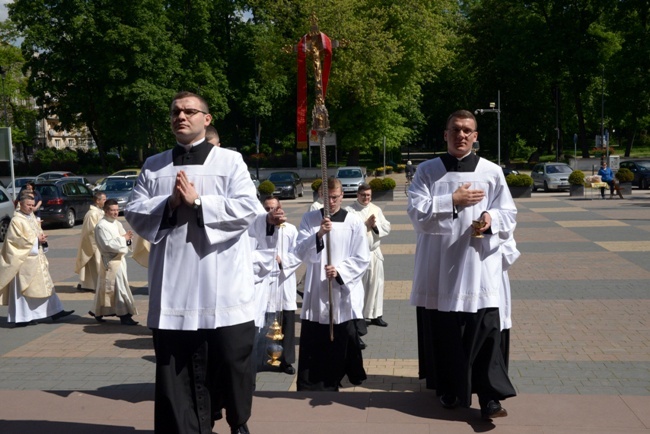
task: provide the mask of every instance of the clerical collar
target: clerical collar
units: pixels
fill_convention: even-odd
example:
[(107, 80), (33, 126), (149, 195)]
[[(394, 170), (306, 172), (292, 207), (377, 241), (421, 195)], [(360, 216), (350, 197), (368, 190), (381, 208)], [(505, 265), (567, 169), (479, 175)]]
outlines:
[(444, 154), (440, 157), (445, 167), (448, 172), (474, 172), (478, 164), (480, 158), (475, 153), (471, 152), (460, 159), (455, 157), (448, 153)]
[(201, 140), (193, 144), (192, 143), (188, 152), (184, 145), (179, 144), (173, 148), (172, 152), (173, 166), (190, 165), (203, 165), (208, 156), (214, 147), (215, 146), (205, 140)]
[(366, 205), (363, 204), (358, 201), (356, 201), (356, 205), (361, 208), (364, 209), (368, 207), (370, 203), (369, 201), (368, 205)]
[[(330, 220), (333, 222), (340, 222), (338, 223), (344, 222), (347, 215), (347, 211), (341, 208), (334, 214), (330, 214)], [(324, 208), (320, 208), (321, 215), (325, 216), (324, 215)]]
[(203, 138), (195, 142), (188, 144), (182, 144), (178, 142), (177, 141), (177, 146), (181, 146), (182, 147), (188, 152), (194, 147), (205, 141), (205, 138)]
[(111, 217), (107, 215), (104, 216), (104, 217), (107, 221), (111, 222), (111, 223), (115, 221), (116, 219)]

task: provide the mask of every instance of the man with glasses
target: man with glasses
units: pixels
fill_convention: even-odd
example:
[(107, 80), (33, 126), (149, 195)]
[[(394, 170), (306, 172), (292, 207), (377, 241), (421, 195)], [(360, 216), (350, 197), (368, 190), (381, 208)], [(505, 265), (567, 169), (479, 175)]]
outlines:
[(147, 324), (152, 330), (156, 358), (155, 433), (181, 434), (211, 432), (222, 404), (226, 411), (226, 419), (233, 433), (249, 433), (246, 423), (251, 413), (253, 382), (250, 359), (255, 335), (254, 318), (256, 311), (253, 270), (250, 245), (246, 232), (257, 217), (267, 217), (257, 198), (255, 188), (241, 154), (205, 142), (205, 131), (212, 118), (205, 100), (191, 92), (181, 92), (172, 99), (170, 115), (171, 127), (177, 142), (175, 148), (147, 158), (133, 192), (133, 198), (126, 208), (125, 217), (136, 233), (151, 243), (149, 262), (149, 308)]
[(501, 168), (472, 152), (472, 145), (477, 139), (477, 124), (472, 112), (461, 110), (453, 113), (448, 118), (444, 135), (447, 145), (447, 154), (420, 164), (408, 192), (408, 214), (417, 233), (417, 242), (411, 304), (417, 306), (420, 376), (427, 379), (427, 387), (435, 388), (443, 407), (470, 406), (472, 392), (478, 395), (482, 418), (487, 419), (508, 416), (500, 401), (517, 394), (508, 377), (507, 368), (501, 348), (500, 312), (503, 271), (501, 239), (510, 239), (515, 228), (516, 208), (508, 189)]
[[(366, 377), (355, 321), (363, 318), (363, 306), (364, 292), (362, 279), (370, 260), (365, 226), (358, 216), (341, 209), (343, 194), (340, 180), (331, 176), (328, 180), (328, 196), (330, 216), (324, 217), (324, 209), (307, 212), (303, 217), (300, 226), (295, 254), (305, 263), (307, 268), (305, 276), (297, 382), (297, 390), (324, 391), (338, 391), (340, 382), (347, 375), (351, 384), (360, 385)], [(333, 315), (333, 341), (330, 337), (330, 309)], [(329, 300), (329, 282), (331, 282), (331, 306)]]

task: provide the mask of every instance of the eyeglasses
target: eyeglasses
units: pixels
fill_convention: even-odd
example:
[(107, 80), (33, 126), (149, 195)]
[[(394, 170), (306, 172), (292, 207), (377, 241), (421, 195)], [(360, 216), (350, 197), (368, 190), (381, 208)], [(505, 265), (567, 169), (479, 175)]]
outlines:
[(452, 128), (447, 129), (447, 131), (457, 135), (462, 132), (465, 136), (469, 136), (477, 131), (469, 128), (464, 128), (454, 127)]
[(206, 112), (201, 110), (189, 108), (187, 109), (180, 109), (176, 108), (178, 109), (173, 109), (171, 112), (171, 116), (172, 118), (176, 118), (182, 113), (184, 113), (188, 118), (193, 116), (197, 114), (198, 113), (209, 114)]

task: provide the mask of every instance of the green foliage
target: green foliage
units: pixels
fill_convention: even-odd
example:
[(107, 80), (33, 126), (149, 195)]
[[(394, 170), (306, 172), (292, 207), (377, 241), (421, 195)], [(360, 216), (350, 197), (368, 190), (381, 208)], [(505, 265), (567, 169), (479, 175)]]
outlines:
[(568, 179), (569, 183), (573, 185), (584, 185), (585, 175), (581, 170), (574, 170), (570, 175)]
[(322, 179), (320, 178), (318, 178), (311, 183), (311, 187), (312, 191), (317, 192), (320, 187), (322, 184)]
[(266, 180), (261, 182), (258, 188), (258, 190), (262, 196), (265, 196), (272, 195), (275, 189), (275, 185), (270, 181)]
[(508, 186), (515, 187), (529, 187), (533, 185), (533, 181), (532, 177), (526, 174), (514, 174), (510, 173), (506, 178), (506, 182)]
[(395, 189), (397, 183), (391, 178), (373, 178), (369, 183), (372, 191), (386, 191)]
[(616, 179), (618, 179), (620, 183), (621, 182), (629, 182), (633, 181), (634, 177), (634, 175), (631, 170), (630, 170), (626, 168), (620, 168), (615, 174)]
[(397, 164), (396, 171), (396, 173), (403, 173), (405, 170), (406, 165), (404, 164)]

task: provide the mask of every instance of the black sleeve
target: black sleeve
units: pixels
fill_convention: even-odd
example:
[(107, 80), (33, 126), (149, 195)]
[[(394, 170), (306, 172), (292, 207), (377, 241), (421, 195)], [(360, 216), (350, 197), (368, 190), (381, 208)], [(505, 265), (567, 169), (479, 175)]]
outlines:
[(159, 229), (162, 230), (171, 228), (177, 226), (177, 209), (170, 213), (171, 209), (169, 203), (169, 198), (166, 204), (165, 209), (161, 221)]

